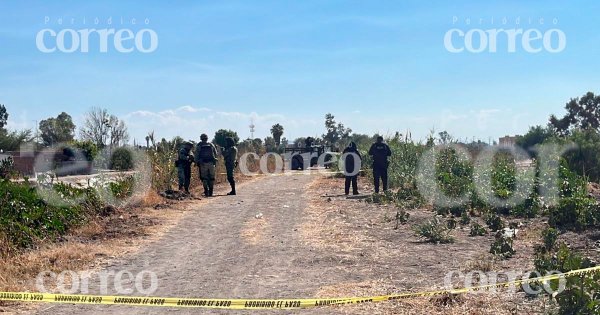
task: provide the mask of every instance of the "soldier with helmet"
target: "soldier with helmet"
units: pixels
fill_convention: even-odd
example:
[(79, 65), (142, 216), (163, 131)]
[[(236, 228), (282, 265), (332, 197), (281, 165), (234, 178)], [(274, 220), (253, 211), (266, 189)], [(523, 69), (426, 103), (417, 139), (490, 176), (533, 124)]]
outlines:
[(195, 158), (191, 155), (191, 151), (193, 146), (191, 142), (183, 142), (178, 153), (178, 157), (175, 163), (178, 169), (178, 175), (179, 191), (189, 195), (189, 190), (191, 178), (191, 165)]
[(231, 192), (227, 195), (236, 195), (236, 188), (234, 174), (234, 170), (238, 163), (237, 160), (238, 149), (235, 145), (235, 141), (232, 137), (228, 137), (225, 139), (226, 145), (222, 150), (222, 152), (225, 164), (227, 175), (227, 179), (231, 187)]
[(200, 180), (202, 181), (204, 190), (204, 195), (207, 197), (212, 197), (213, 195), (214, 184), (216, 176), (217, 151), (215, 147), (212, 143), (208, 142), (208, 137), (205, 133), (200, 136), (201, 142), (197, 144), (195, 154), (195, 161), (199, 169)]

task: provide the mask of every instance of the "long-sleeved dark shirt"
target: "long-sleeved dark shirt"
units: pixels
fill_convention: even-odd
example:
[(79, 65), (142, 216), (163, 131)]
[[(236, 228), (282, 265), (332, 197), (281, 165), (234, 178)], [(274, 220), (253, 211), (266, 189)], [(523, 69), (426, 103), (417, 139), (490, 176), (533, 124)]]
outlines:
[(389, 147), (386, 143), (374, 143), (371, 147), (369, 151), (369, 156), (370, 154), (373, 158), (373, 162), (374, 166), (388, 167), (388, 157), (392, 155), (391, 149)]
[[(355, 153), (346, 155), (344, 163), (345, 164), (345, 168), (346, 174), (352, 174), (357, 171), (355, 167), (357, 163), (360, 170), (362, 159), (362, 158), (358, 150), (347, 147), (348, 148), (345, 148), (342, 154), (351, 153)], [(359, 159), (358, 164), (355, 160), (355, 157)]]

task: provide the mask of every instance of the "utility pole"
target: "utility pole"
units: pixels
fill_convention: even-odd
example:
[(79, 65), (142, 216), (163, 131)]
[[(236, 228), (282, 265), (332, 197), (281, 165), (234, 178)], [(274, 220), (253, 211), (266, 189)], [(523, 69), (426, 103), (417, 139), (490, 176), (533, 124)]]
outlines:
[(254, 140), (254, 136), (255, 128), (254, 120), (252, 117), (251, 122), (250, 126), (249, 124), (251, 135), (251, 139)]

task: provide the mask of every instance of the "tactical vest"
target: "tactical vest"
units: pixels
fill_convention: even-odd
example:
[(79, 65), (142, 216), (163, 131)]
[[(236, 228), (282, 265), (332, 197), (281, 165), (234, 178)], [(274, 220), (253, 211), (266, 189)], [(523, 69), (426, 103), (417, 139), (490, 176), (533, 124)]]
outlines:
[(201, 162), (205, 163), (209, 163), (214, 162), (215, 157), (212, 145), (208, 143), (204, 144), (200, 144), (199, 143), (200, 147), (198, 151), (198, 158)]

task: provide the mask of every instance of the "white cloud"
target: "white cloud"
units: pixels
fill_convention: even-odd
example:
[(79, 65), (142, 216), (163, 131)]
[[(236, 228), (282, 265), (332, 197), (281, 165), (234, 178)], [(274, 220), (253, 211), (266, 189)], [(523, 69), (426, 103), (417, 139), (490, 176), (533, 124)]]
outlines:
[(149, 131), (154, 131), (158, 138), (171, 138), (178, 135), (186, 139), (197, 139), (201, 133), (213, 134), (217, 129), (230, 129), (236, 131), (241, 138), (250, 137), (250, 130), (249, 126), (253, 120), (255, 127), (255, 137), (263, 138), (270, 135), (270, 127), (276, 123), (282, 124), (285, 129), (284, 137), (292, 139), (307, 135), (315, 135), (319, 123), (313, 120), (291, 119), (282, 114), (274, 113), (261, 114), (256, 112), (222, 111), (214, 111), (210, 109), (186, 105), (173, 109), (167, 109), (159, 111), (139, 110), (131, 112), (123, 117), (129, 128), (132, 140), (136, 139), (138, 143)]
[(211, 109), (203, 107), (199, 108), (194, 107), (189, 105), (185, 105), (187, 106), (184, 106), (177, 108), (177, 111), (182, 111), (191, 113), (202, 112), (210, 112), (211, 110)]

